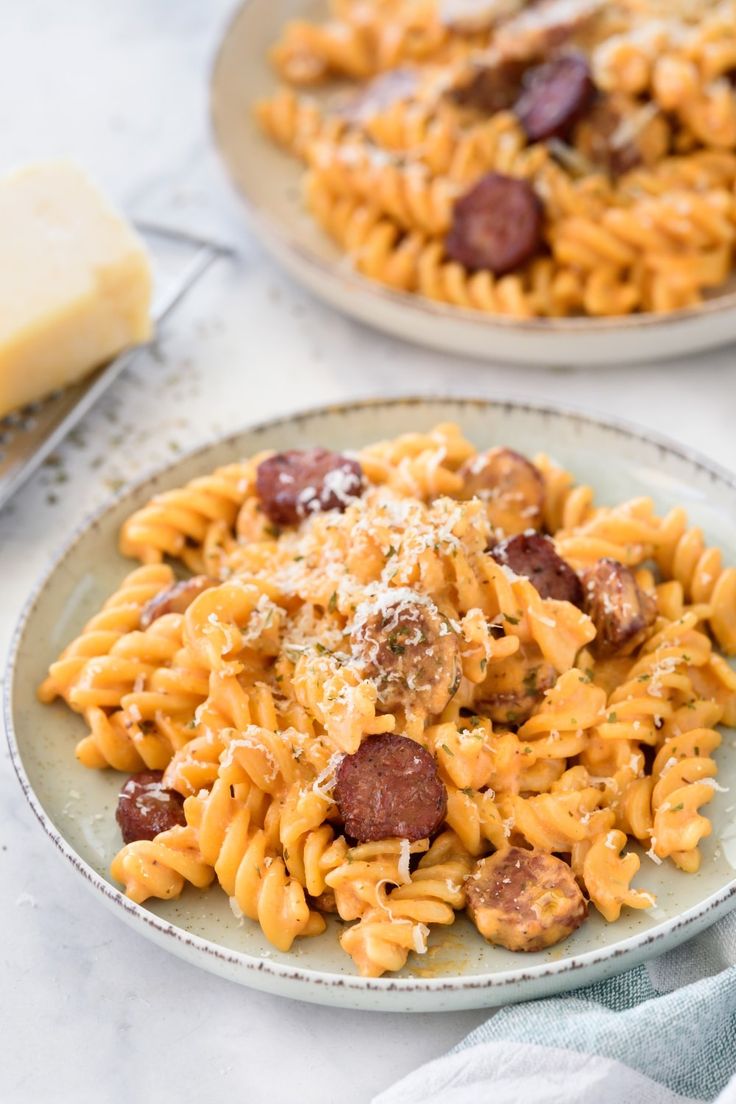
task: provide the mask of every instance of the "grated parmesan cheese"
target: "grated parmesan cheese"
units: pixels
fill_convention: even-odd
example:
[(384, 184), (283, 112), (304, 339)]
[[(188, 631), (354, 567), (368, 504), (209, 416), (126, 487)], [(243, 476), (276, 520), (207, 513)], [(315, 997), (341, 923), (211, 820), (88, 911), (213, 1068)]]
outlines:
[(407, 838), (400, 839), (400, 851), (399, 860), (397, 866), (398, 873), (401, 880), (401, 884), (407, 884), (411, 881), (410, 870), (410, 844)]
[(427, 950), (427, 942), (429, 934), (429, 927), (422, 923), (418, 923), (413, 926), (413, 937), (414, 951), (418, 954), (425, 954)]

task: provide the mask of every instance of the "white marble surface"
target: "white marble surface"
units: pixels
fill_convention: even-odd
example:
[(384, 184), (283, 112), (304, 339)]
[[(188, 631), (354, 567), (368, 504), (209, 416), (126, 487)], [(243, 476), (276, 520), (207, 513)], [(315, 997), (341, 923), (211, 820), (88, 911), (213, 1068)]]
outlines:
[[(45, 468), (0, 516), (0, 652), (5, 652), (13, 623), (31, 584), (52, 553), (90, 508), (102, 502), (121, 481), (220, 432), (291, 409), (358, 396), (435, 391), (490, 396), (500, 394), (561, 401), (623, 416), (702, 450), (732, 469), (735, 465), (733, 348), (670, 366), (547, 372), (446, 358), (390, 340), (337, 316), (308, 297), (270, 264), (251, 237), (207, 144), (206, 79), (212, 53), (232, 0), (129, 0), (119, 5), (91, 0), (26, 0), (0, 5), (0, 170), (30, 158), (74, 155), (133, 213), (216, 232), (237, 246), (237, 259), (219, 263), (178, 312), (153, 355), (142, 356), (60, 451), (57, 464)], [(230, 1097), (249, 1101), (364, 1102), (397, 1077), (451, 1046), (484, 1017), (482, 1013), (403, 1017), (320, 1009), (251, 992), (186, 966), (132, 933), (88, 894), (72, 870), (62, 863), (33, 819), (2, 750), (0, 757), (0, 879), (5, 891), (0, 916), (0, 1100), (8, 1104), (54, 1101), (197, 1101)]]

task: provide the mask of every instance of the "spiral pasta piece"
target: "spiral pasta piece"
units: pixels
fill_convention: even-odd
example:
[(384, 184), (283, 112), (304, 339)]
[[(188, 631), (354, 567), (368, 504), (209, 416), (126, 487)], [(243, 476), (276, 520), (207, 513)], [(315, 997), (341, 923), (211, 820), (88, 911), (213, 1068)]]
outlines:
[(427, 851), (428, 841), (420, 841), (410, 844), (408, 840), (388, 839), (387, 840), (364, 843), (350, 849), (345, 856), (345, 861), (326, 875), (325, 882), (334, 894), (337, 912), (344, 921), (355, 920), (379, 906), (383, 887), (390, 885), (398, 886), (410, 880), (410, 855)]
[(210, 475), (194, 479), (186, 487), (163, 492), (153, 497), (150, 502), (128, 518), (121, 529), (120, 550), (122, 554), (152, 564), (159, 563), (167, 556), (182, 560), (194, 574), (203, 570), (202, 549), (211, 526), (224, 524), (231, 531), (239, 509), (253, 485), (257, 464), (263, 457), (257, 456), (250, 461), (220, 468)]
[[(186, 612), (184, 641), (205, 669), (226, 674), (237, 674), (244, 670), (244, 650), (253, 646), (264, 630), (257, 618), (258, 611), (266, 605), (268, 610), (270, 630), (276, 640), (282, 614), (275, 602), (281, 597), (277, 588), (263, 581), (242, 576), (206, 590), (191, 603)], [(252, 620), (256, 621), (255, 634), (249, 629)]]
[(464, 907), (465, 899), (463, 884), (472, 867), (472, 861), (453, 832), (444, 832), (420, 861), (410, 881), (391, 891), (341, 936), (341, 946), (352, 958), (362, 976), (377, 977), (387, 971), (396, 971), (404, 965), (411, 951), (421, 954), (427, 951), (426, 941), (430, 924), (450, 925), (455, 921), (455, 910)]
[(290, 789), (281, 803), (279, 829), (285, 862), (288, 870), (313, 898), (320, 897), (327, 889), (326, 877), (345, 862), (348, 846), (343, 836), (336, 837), (332, 826), (324, 821), (332, 806), (332, 800), (319, 790), (296, 783)]
[(81, 674), (89, 661), (108, 655), (112, 648), (120, 639), (139, 627), (141, 613), (145, 605), (158, 594), (173, 584), (174, 577), (172, 569), (162, 564), (152, 564), (137, 569), (127, 575), (120, 586), (103, 605), (102, 610), (87, 622), (81, 634), (64, 649), (59, 658), (50, 667), (48, 676), (38, 689), (38, 697), (43, 702), (49, 702), (60, 695), (69, 705), (71, 695)]
[(272, 691), (264, 683), (245, 688), (237, 677), (213, 672), (210, 676), (209, 695), (197, 712), (197, 717), (191, 721), (192, 738), (175, 753), (165, 770), (163, 784), (187, 797), (211, 787), (218, 776), (221, 758), (234, 736), (255, 725), (275, 732), (280, 726)]
[(605, 739), (617, 740), (626, 739), (656, 746), (662, 725), (682, 701), (692, 701), (693, 695), (689, 670), (706, 664), (710, 657), (711, 648), (708, 639), (696, 629), (697, 614), (688, 613), (676, 621), (666, 624), (646, 642), (639, 657), (629, 670), (627, 679), (615, 688), (609, 698), (604, 722), (597, 727), (597, 733)]
[(659, 538), (659, 521), (653, 513), (653, 503), (651, 499), (642, 497), (622, 504), (614, 508), (602, 507), (594, 511), (584, 522), (569, 530), (558, 530), (555, 534), (555, 544), (560, 555), (575, 568), (584, 568), (603, 558), (610, 558), (629, 566), (636, 566), (653, 555)]
[(324, 930), (324, 922), (319, 914), (309, 909), (302, 886), (288, 874), (283, 859), (275, 854), (273, 827), (267, 824), (268, 799), (264, 793), (248, 783), (233, 784), (219, 777), (209, 793), (188, 798), (185, 804), (186, 820), (196, 828), (196, 835), (203, 857), (214, 869), (219, 883), (243, 915), (258, 922), (267, 938), (280, 950), (287, 951), (297, 936), (318, 934)]
[(729, 654), (736, 654), (736, 568), (723, 568), (721, 550), (706, 545), (701, 529), (688, 526), (685, 510), (678, 506), (662, 520), (656, 551), (656, 561), (665, 576), (681, 583), (687, 601), (707, 604), (711, 609), (709, 624), (718, 643)]
[(89, 730), (76, 745), (75, 753), (82, 765), (91, 769), (103, 769), (109, 766), (119, 771), (134, 772), (142, 769), (147, 765), (144, 761), (131, 732), (132, 722), (121, 709), (109, 714), (99, 707), (92, 707), (85, 712), (85, 720)]
[(725, 149), (736, 149), (736, 103), (727, 79), (736, 64), (735, 10), (731, 2), (719, 5), (694, 26), (652, 20), (630, 32), (617, 35), (598, 46), (593, 55), (594, 74), (600, 86), (607, 89), (624, 89), (635, 94), (648, 93), (663, 110), (674, 113), (696, 138), (707, 146)]
[(559, 530), (567, 531), (577, 529), (591, 518), (594, 508), (594, 491), (589, 485), (576, 485), (572, 475), (544, 454), (539, 453), (534, 458), (534, 464), (542, 476), (544, 484), (544, 519), (546, 530), (554, 535)]
[(610, 924), (618, 920), (623, 907), (642, 909), (651, 907), (656, 903), (651, 894), (631, 888), (630, 883), (640, 867), (640, 859), (633, 853), (621, 854), (627, 839), (626, 834), (618, 830), (611, 830), (593, 840), (585, 858), (583, 866), (583, 878), (588, 895), (597, 909)]
[(535, 748), (539, 746), (539, 741), (544, 741), (542, 754), (550, 754), (558, 741), (566, 741), (572, 738), (572, 743), (566, 743), (567, 755), (571, 757), (582, 751), (586, 743), (582, 734), (600, 724), (605, 706), (605, 692), (591, 681), (582, 671), (573, 668), (560, 676), (553, 688), (547, 692), (531, 718), (522, 725), (518, 733), (522, 739), (532, 741)]
[(615, 800), (616, 826), (625, 833), (641, 841), (648, 841), (651, 837), (653, 829), (652, 802), (653, 779), (649, 777), (631, 779), (622, 786)]
[(605, 800), (604, 795), (595, 786), (587, 784), (580, 785), (578, 778), (574, 776), (574, 787), (569, 789), (567, 776), (573, 772), (567, 771), (552, 787), (550, 792), (528, 797), (516, 796), (498, 798), (499, 807), (515, 831), (521, 834), (530, 845), (550, 852), (569, 852), (574, 845), (591, 837), (591, 822), (593, 814)]
[(661, 859), (671, 857), (678, 867), (692, 873), (699, 869), (701, 859), (698, 844), (713, 831), (710, 821), (699, 812), (700, 808), (712, 800), (716, 789), (715, 776), (718, 769), (710, 754), (720, 745), (721, 737), (714, 729), (694, 728), (665, 740), (655, 759), (652, 772), (655, 782), (652, 794), (653, 821), (652, 852)]
[(446, 822), (449, 828), (453, 830), (467, 852), (476, 857), (487, 851), (489, 842), (495, 849), (503, 848), (510, 833), (510, 829), (495, 801), (495, 790), (489, 789), (481, 792), (468, 787), (459, 789), (450, 784), (447, 788), (447, 807)]
[(176, 827), (158, 835), (153, 841), (139, 840), (128, 844), (119, 851), (111, 864), (110, 872), (113, 879), (123, 884), (126, 896), (139, 904), (151, 897), (167, 900), (178, 897), (187, 883), (205, 889), (213, 879), (213, 872), (210, 865), (205, 862), (198, 847), (196, 833), (189, 827)]
[(346, 128), (346, 122), (338, 116), (325, 115), (313, 99), (303, 96), (298, 96), (289, 88), (281, 88), (271, 97), (258, 101), (255, 107), (255, 116), (265, 133), (274, 141), (296, 157), (306, 159), (307, 151), (315, 140), (339, 141)]
[(458, 263), (446, 261), (443, 242), (414, 231), (402, 236), (401, 227), (373, 205), (333, 195), (326, 175), (312, 171), (307, 176), (305, 188), (307, 206), (318, 222), (354, 260), (356, 267), (362, 274), (399, 290), (414, 291), (434, 300), (472, 309), (524, 318), (533, 316), (533, 307), (521, 277), (514, 275), (496, 279), (486, 270), (471, 275)]
[[(704, 194), (673, 190), (663, 195), (640, 200), (627, 207), (610, 207), (595, 221), (573, 216), (556, 224), (550, 234), (553, 251), (558, 261), (590, 273), (584, 303), (589, 314), (627, 313), (639, 306), (654, 311), (673, 310), (699, 301), (703, 290), (724, 283), (729, 273), (734, 236), (734, 199), (726, 190), (713, 190)], [(626, 288), (628, 297), (616, 305), (612, 299), (616, 288)], [(637, 267), (642, 265), (647, 278), (640, 282)]]
[(295, 85), (317, 85), (331, 77), (366, 78), (404, 63), (454, 60), (487, 43), (487, 32), (453, 35), (437, 10), (435, 0), (413, 0), (408, 3), (381, 4), (349, 6), (340, 5), (334, 17), (320, 24), (299, 20), (287, 23), (280, 39), (270, 51), (270, 59), (281, 78)]
[(371, 681), (361, 679), (354, 669), (338, 664), (332, 656), (303, 654), (298, 661), (294, 676), (294, 688), (297, 701), (311, 712), (324, 727), (327, 736), (337, 750), (353, 753), (365, 735), (394, 731), (396, 719), (390, 714), (382, 716), (377, 714), (377, 688)]
[(370, 42), (362, 28), (335, 21), (319, 26), (302, 21), (291, 21), (286, 27), (281, 40), (271, 51), (271, 60), (282, 78), (294, 84), (305, 85), (317, 84), (332, 75), (342, 75), (355, 78), (366, 77), (375, 71)]

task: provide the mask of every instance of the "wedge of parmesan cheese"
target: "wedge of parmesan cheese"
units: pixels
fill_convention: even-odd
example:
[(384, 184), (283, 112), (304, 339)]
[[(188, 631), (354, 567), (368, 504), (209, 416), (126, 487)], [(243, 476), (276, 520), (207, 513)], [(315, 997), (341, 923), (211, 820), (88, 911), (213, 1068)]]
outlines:
[(67, 162), (51, 162), (20, 169), (0, 181), (0, 240), (3, 246), (0, 267), (0, 416), (74, 382), (127, 347), (146, 341), (152, 333), (150, 314), (152, 276), (147, 254), (137, 235), (79, 169)]

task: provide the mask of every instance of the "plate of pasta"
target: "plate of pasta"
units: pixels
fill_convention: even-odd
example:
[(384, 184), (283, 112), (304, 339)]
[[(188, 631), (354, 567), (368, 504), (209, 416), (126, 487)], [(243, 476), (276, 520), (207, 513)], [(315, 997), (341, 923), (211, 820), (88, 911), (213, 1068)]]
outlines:
[(597, 364), (663, 358), (726, 343), (736, 334), (733, 251), (736, 229), (736, 10), (732, 0), (694, 4), (687, 0), (530, 0), (341, 0), (280, 3), (249, 0), (236, 14), (220, 48), (212, 79), (211, 106), (216, 143), (263, 243), (302, 283), (344, 312), (408, 340), (470, 355), (543, 364)]
[(518, 403), (455, 399), (398, 399), (327, 408), (263, 425), (203, 448), (130, 488), (80, 529), (29, 601), (15, 636), (6, 683), (6, 721), (13, 762), (29, 801), (45, 830), (94, 891), (125, 920), (175, 954), (248, 985), (312, 1001), (378, 1009), (430, 1010), (491, 1005), (555, 992), (633, 965), (696, 933), (736, 903), (736, 832), (734, 825), (736, 675), (727, 657), (736, 651), (736, 485), (730, 475), (666, 442), (580, 414)]

